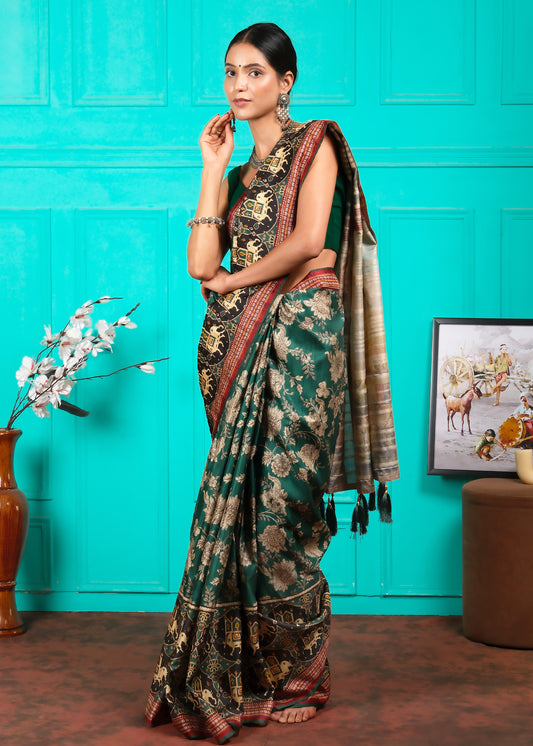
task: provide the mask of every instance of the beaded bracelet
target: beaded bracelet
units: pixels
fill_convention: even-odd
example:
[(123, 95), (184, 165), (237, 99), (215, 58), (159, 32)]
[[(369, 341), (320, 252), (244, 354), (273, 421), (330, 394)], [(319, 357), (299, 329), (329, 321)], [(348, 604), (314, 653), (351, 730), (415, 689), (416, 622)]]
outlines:
[(187, 222), (186, 226), (192, 229), (193, 225), (198, 224), (214, 224), (222, 226), (225, 225), (225, 220), (219, 217), (195, 217)]

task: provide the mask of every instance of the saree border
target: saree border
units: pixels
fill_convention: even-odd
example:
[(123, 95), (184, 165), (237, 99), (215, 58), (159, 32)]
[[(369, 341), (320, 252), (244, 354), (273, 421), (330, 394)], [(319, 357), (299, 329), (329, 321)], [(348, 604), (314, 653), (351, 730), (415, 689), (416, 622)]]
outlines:
[(334, 268), (319, 268), (311, 270), (291, 288), (283, 293), (289, 294), (295, 292), (299, 292), (314, 288), (319, 289), (335, 290), (340, 291), (340, 286), (339, 281), (335, 273)]
[(213, 432), (216, 432), (225, 403), (246, 354), (249, 349), (258, 330), (262, 324), (268, 311), (282, 286), (284, 278), (263, 284), (249, 299), (236, 328), (232, 342), (224, 360), (220, 377), (220, 381), (224, 381), (223, 385), (219, 386), (211, 407), (213, 422)]
[(315, 120), (302, 125), (307, 128), (303, 136), (289, 173), (283, 195), (283, 200), (280, 205), (278, 222), (274, 245), (282, 242), (290, 233), (293, 227), (291, 223), (293, 217), (293, 212), (290, 208), (297, 199), (299, 188), (307, 173), (321, 144), (327, 128), (325, 120)]

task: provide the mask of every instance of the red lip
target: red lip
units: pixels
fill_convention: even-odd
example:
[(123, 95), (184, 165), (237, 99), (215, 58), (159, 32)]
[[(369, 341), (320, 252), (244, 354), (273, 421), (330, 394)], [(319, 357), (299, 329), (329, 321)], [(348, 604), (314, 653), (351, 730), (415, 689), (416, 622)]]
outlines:
[(236, 99), (232, 102), (237, 106), (245, 104), (250, 102), (249, 100), (245, 99)]

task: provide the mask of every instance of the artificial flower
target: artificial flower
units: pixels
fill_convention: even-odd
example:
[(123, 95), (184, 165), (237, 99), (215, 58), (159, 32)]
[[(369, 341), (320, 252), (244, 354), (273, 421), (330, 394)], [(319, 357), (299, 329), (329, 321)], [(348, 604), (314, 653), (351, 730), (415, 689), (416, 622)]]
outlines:
[(50, 390), (45, 393), (49, 396), (51, 405), (57, 409), (61, 403), (61, 396), (68, 397), (75, 383), (76, 382), (68, 379), (61, 380), (55, 381), (51, 384)]
[(105, 343), (101, 341), (94, 343), (91, 350), (91, 354), (93, 357), (97, 357), (99, 353), (103, 352), (108, 349), (109, 346)]
[(45, 357), (38, 365), (37, 369), (40, 374), (46, 374), (50, 372), (55, 370), (56, 366), (56, 361), (51, 357)]
[(137, 325), (133, 322), (131, 320), (128, 316), (121, 316), (117, 322), (116, 321), (117, 326), (123, 326), (127, 328), (132, 329), (137, 328)]
[(116, 335), (116, 331), (114, 326), (111, 324), (110, 326), (105, 320), (101, 320), (97, 322), (96, 327), (98, 331), (100, 339), (105, 343), (107, 343), (109, 349), (110, 349)]
[(74, 315), (70, 319), (70, 323), (72, 327), (82, 329), (86, 327), (90, 327), (91, 325), (90, 315), (94, 309), (90, 303), (88, 303), (83, 306), (77, 309)]
[(52, 334), (50, 326), (44, 326), (45, 332), (45, 337), (41, 340), (40, 344), (44, 347), (48, 347), (59, 339), (59, 333), (55, 334)]
[(150, 374), (154, 374), (155, 372), (155, 367), (153, 363), (149, 362), (136, 366), (140, 369), (145, 372)]
[(81, 342), (76, 345), (75, 349), (73, 354), (75, 359), (80, 360), (84, 357), (88, 356), (92, 350), (93, 344), (91, 339), (84, 338)]
[(62, 379), (64, 380), (59, 380), (57, 384), (54, 384), (52, 390), (62, 396), (68, 397), (73, 387), (76, 382), (68, 379)]
[(24, 355), (23, 359), (22, 364), (16, 373), (16, 377), (19, 387), (24, 386), (29, 376), (33, 374), (34, 370), (34, 359)]
[(49, 400), (42, 399), (44, 400), (40, 400), (31, 405), (31, 407), (35, 414), (40, 418), (50, 417), (50, 412), (48, 409)]
[(77, 344), (81, 341), (82, 337), (81, 331), (79, 328), (71, 326), (67, 326), (64, 332), (60, 336), (58, 354), (63, 362), (69, 357)]
[(79, 361), (71, 354), (64, 362), (64, 367), (63, 365), (65, 375), (72, 375), (73, 370), (77, 368)]
[(30, 388), (28, 392), (28, 398), (32, 400), (36, 399), (38, 397), (45, 392), (46, 389), (50, 387), (49, 378), (45, 375), (40, 375), (33, 379), (33, 384)]

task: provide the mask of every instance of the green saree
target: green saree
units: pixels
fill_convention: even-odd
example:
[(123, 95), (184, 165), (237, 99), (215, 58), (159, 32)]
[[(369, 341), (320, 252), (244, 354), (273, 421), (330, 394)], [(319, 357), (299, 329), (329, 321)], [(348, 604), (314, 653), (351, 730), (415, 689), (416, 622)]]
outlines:
[[(232, 272), (256, 261), (288, 236), (295, 226), (298, 191), (328, 128), (338, 145), (340, 162), (353, 187), (337, 269), (314, 270), (288, 292), (283, 292), (283, 278), (224, 295), (211, 294), (199, 344), (199, 379), (213, 438), (193, 518), (190, 544), (184, 575), (154, 675), (145, 715), (151, 726), (170, 719), (187, 738), (214, 737), (219, 744), (228, 741), (243, 724), (266, 724), (272, 711), (290, 706), (323, 705), (330, 695), (327, 657), (330, 603), (328, 587), (319, 565), (331, 537), (323, 516), (323, 494), (333, 482), (359, 487), (396, 476), (392, 421), (386, 399), (388, 379), (381, 360), (366, 359), (367, 376), (354, 387), (365, 401), (350, 396), (350, 374), (359, 368), (344, 340), (357, 341), (360, 320), (344, 323), (343, 284), (349, 289), (349, 309), (356, 308), (358, 295), (348, 286), (355, 271), (353, 235), (361, 206), (356, 172), (343, 161), (343, 138), (335, 124), (320, 121), (294, 126), (284, 134), (228, 216)], [(362, 328), (367, 340), (363, 348), (382, 354), (380, 325), (375, 321), (370, 329)], [(371, 451), (360, 464), (361, 437)], [(353, 438), (354, 423), (367, 429)], [(379, 385), (366, 385), (368, 377), (377, 376)], [(354, 482), (354, 473), (363, 468), (362, 481)], [(374, 410), (383, 420), (376, 424)]]

